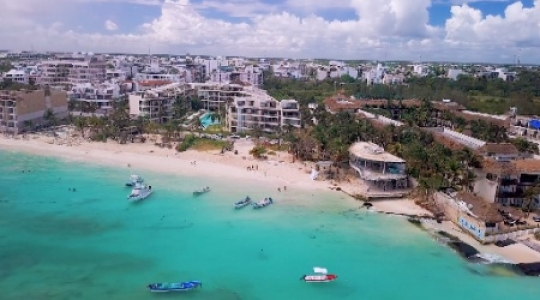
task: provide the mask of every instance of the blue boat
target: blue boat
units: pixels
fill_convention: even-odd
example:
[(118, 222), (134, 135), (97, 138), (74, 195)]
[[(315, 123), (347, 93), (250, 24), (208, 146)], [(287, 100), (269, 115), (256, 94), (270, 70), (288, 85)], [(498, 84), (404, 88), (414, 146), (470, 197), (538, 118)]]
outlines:
[(251, 198), (248, 196), (247, 195), (245, 199), (235, 203), (235, 205), (234, 203), (235, 209), (239, 209), (244, 207), (248, 205), (252, 202)]
[(253, 203), (253, 208), (255, 209), (259, 209), (267, 206), (273, 203), (273, 202), (272, 198), (268, 197), (256, 203)]
[(159, 283), (149, 284), (148, 287), (151, 293), (152, 292), (176, 292), (189, 291), (195, 289), (199, 287), (202, 287), (202, 283), (199, 281), (186, 281), (188, 282), (174, 283)]

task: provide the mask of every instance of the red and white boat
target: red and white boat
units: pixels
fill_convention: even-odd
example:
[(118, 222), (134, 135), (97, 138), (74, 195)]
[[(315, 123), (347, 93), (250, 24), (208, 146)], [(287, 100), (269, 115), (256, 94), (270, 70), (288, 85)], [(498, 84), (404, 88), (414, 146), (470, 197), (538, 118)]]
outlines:
[(305, 281), (306, 282), (330, 282), (336, 280), (338, 276), (333, 274), (328, 274), (328, 272), (326, 268), (314, 267), (313, 269), (315, 274), (309, 275), (305, 275), (300, 279)]

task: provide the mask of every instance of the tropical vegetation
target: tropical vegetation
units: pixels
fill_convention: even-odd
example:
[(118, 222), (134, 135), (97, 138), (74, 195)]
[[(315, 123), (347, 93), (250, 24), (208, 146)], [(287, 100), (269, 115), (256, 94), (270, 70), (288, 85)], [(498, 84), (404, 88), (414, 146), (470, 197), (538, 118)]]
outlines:
[(270, 71), (265, 74), (264, 88), (273, 96), (279, 99), (294, 98), (304, 105), (311, 103), (321, 103), (323, 99), (335, 93), (339, 90), (343, 90), (347, 95), (353, 95), (357, 98), (398, 100), (415, 98), (425, 100), (435, 100), (450, 99), (474, 111), (495, 114), (502, 114), (508, 112), (511, 107), (517, 107), (519, 113), (527, 115), (540, 115), (540, 73), (526, 70), (519, 70), (516, 81), (504, 81), (498, 78), (476, 78), (471, 76), (461, 75), (455, 80), (442, 77), (429, 76), (423, 77), (409, 77), (404, 84), (400, 85), (375, 84), (369, 85), (364, 82), (353, 79), (346, 75), (340, 78), (328, 79), (323, 81), (288, 79), (274, 77)]

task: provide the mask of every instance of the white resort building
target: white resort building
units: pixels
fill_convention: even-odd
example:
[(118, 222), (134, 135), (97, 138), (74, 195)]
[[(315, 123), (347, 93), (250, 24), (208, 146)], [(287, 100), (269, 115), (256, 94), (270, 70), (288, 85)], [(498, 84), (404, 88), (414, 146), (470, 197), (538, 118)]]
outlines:
[(176, 97), (180, 95), (185, 95), (186, 90), (186, 86), (178, 83), (174, 83), (149, 90), (142, 91), (129, 95), (129, 113), (132, 118), (143, 117), (155, 123), (164, 124), (170, 121), (173, 117), (173, 105), (176, 100)]
[(106, 115), (113, 107), (114, 102), (120, 97), (120, 88), (118, 84), (105, 83), (96, 85), (89, 83), (84, 84), (79, 84), (73, 85), (71, 89), (68, 93), (69, 97), (69, 100), (80, 105), (76, 105), (82, 112), (86, 106), (89, 110), (98, 115)]
[(234, 97), (233, 102), (228, 105), (228, 111), (227, 115), (229, 132), (241, 132), (248, 131), (257, 126), (261, 128), (263, 132), (270, 133), (275, 132), (278, 127), (291, 126), (299, 128), (301, 123), (299, 107), (298, 102), (294, 99), (278, 101), (266, 93), (266, 91), (257, 88), (251, 87), (248, 89), (243, 90), (241, 96)]
[(383, 148), (375, 144), (367, 142), (357, 142), (351, 146), (349, 150), (350, 158), (350, 166), (355, 170), (359, 177), (368, 187), (366, 192), (368, 198), (402, 197), (407, 193), (410, 186), (408, 176), (406, 170), (406, 162), (402, 159), (389, 153), (385, 152)]
[(98, 83), (104, 81), (106, 78), (106, 62), (102, 57), (96, 56), (83, 56), (81, 57), (70, 57), (67, 59), (49, 60), (45, 60), (38, 66), (39, 74), (37, 78), (37, 84), (44, 85), (49, 85), (53, 86), (58, 85), (64, 85), (91, 82)]

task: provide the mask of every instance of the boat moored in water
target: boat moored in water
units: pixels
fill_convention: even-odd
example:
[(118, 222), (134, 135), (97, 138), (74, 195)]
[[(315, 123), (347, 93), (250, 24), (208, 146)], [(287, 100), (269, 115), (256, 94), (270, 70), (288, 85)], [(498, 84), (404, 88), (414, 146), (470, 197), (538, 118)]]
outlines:
[(303, 280), (306, 282), (330, 282), (336, 280), (338, 276), (333, 274), (328, 274), (328, 272), (326, 268), (314, 267), (313, 270), (314, 270), (314, 274), (309, 275), (305, 275), (301, 277), (301, 280)]
[(247, 197), (243, 200), (239, 201), (234, 204), (235, 208), (235, 209), (239, 209), (244, 207), (248, 205), (252, 202), (251, 198), (249, 196), (245, 196)]
[(125, 185), (128, 186), (134, 186), (138, 184), (140, 184), (144, 182), (144, 180), (141, 176), (134, 174), (132, 174), (129, 179), (126, 183)]
[(205, 188), (198, 190), (194, 191), (193, 194), (194, 196), (198, 196), (208, 192), (210, 191), (210, 188), (209, 187), (205, 187)]
[(202, 283), (199, 281), (186, 281), (188, 282), (174, 283), (157, 283), (149, 284), (147, 287), (149, 288), (150, 292), (161, 292), (159, 293), (168, 292), (178, 292), (189, 291), (198, 288), (198, 287), (202, 287)]
[(267, 206), (271, 204), (273, 204), (273, 199), (270, 197), (263, 199), (256, 203), (253, 203), (253, 208), (256, 209), (262, 208)]
[(145, 184), (139, 183), (137, 184), (136, 184), (132, 190), (132, 192), (128, 195), (127, 199), (132, 202), (139, 202), (137, 201), (143, 200), (151, 195), (153, 191), (151, 186), (146, 186)]

